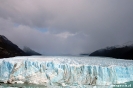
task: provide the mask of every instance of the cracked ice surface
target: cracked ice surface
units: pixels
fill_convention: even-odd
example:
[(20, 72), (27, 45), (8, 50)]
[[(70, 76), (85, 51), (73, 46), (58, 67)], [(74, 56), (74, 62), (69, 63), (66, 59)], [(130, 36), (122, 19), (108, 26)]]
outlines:
[(131, 60), (126, 60), (110, 58), (96, 57), (84, 57), (66, 56), (31, 56), (27, 57), (16, 57), (12, 58), (0, 59), (0, 82), (11, 83), (30, 83), (44, 85), (48, 86), (49, 85), (60, 85), (64, 86), (73, 85), (112, 85), (126, 82), (131, 81), (133, 81), (133, 61)]

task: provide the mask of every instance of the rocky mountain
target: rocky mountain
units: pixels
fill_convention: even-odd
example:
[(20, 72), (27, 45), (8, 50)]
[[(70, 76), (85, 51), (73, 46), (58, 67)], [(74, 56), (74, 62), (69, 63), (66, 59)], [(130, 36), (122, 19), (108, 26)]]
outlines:
[(110, 57), (116, 58), (127, 59), (132, 59), (133, 61), (133, 44), (131, 45), (126, 45), (117, 47), (113, 46), (115, 47), (108, 47), (104, 49), (97, 50), (89, 55), (92, 56), (97, 56)]
[(42, 55), (38, 53), (31, 49), (27, 47), (24, 47), (24, 51), (20, 49), (17, 45), (13, 43), (4, 36), (2, 35), (0, 35), (0, 58), (5, 58), (19, 56), (25, 56), (38, 55)]
[(42, 55), (40, 53), (36, 52), (28, 47), (25, 46), (23, 49), (23, 51), (29, 55)]
[(16, 45), (6, 38), (5, 36), (1, 35), (0, 36), (0, 58), (4, 58), (18, 56), (26, 56), (29, 54), (27, 54)]

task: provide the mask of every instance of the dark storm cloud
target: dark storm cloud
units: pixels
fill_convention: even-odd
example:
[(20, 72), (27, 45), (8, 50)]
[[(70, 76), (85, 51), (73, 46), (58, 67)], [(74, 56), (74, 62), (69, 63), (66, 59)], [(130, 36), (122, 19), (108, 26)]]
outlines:
[(80, 1), (75, 0), (71, 1), (58, 0), (55, 1), (51, 0), (41, 0), (39, 1), (35, 0), (29, 1), (31, 0), (24, 0), (20, 2), (19, 0), (1, 0), (0, 5), (0, 34), (2, 34), (6, 36), (21, 47), (25, 45), (45, 54), (70, 54), (89, 53), (97, 49), (107, 47), (105, 46), (119, 45), (124, 44), (124, 43), (129, 41), (133, 41), (133, 1), (131, 0), (78, 0)]

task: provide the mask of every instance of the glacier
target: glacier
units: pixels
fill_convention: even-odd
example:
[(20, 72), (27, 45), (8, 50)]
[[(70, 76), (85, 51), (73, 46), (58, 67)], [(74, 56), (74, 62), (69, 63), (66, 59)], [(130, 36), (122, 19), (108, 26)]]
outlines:
[[(109, 85), (113, 85), (127, 82), (132, 81), (133, 81), (133, 61), (131, 60), (127, 60), (117, 59), (105, 57), (87, 57), (69, 56), (24, 56), (20, 57), (6, 58), (0, 59), (0, 82), (7, 83), (13, 83), (11, 84), (20, 83), (36, 84), (40, 85), (51, 86), (51, 85), (56, 86), (60, 85), (65, 87), (66, 86), (87, 86), (91, 85), (95, 86), (99, 85), (100, 86), (105, 85), (105, 86)], [(82, 87), (85, 88), (90, 88), (88, 87)], [(74, 87), (77, 88), (79, 87)]]

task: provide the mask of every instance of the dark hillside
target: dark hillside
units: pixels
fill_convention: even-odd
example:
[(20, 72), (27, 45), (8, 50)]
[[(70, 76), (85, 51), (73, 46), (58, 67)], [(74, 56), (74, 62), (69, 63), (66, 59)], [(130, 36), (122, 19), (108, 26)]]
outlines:
[(97, 56), (110, 57), (116, 58), (127, 59), (132, 59), (133, 61), (133, 45), (129, 45), (131, 46), (116, 47), (111, 47), (103, 49), (98, 50), (90, 54), (90, 56)]
[(4, 36), (2, 35), (0, 35), (0, 58), (4, 58), (18, 56), (26, 56), (27, 54), (23, 51), (16, 45), (14, 44)]

